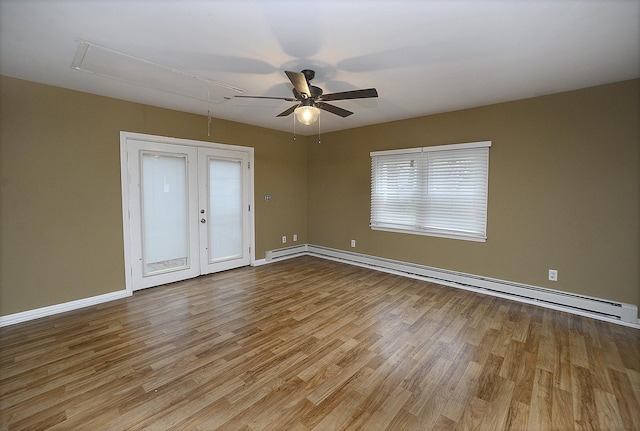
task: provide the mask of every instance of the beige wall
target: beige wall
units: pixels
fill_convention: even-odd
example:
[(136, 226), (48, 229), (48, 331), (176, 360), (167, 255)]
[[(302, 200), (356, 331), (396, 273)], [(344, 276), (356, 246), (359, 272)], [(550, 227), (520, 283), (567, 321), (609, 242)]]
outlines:
[[(117, 291), (124, 289), (124, 269), (119, 148), (121, 131), (126, 131), (255, 147), (256, 258), (263, 258), (266, 250), (281, 247), (281, 236), (298, 234), (300, 243), (307, 242), (306, 227), (306, 146), (304, 140), (293, 141), (291, 134), (219, 120), (213, 120), (211, 137), (207, 136), (206, 117), (146, 106), (4, 77), (0, 77), (0, 316)], [(267, 203), (262, 197), (269, 192), (273, 198)]]
[[(0, 81), (0, 316), (124, 289), (124, 275), (120, 181), (119, 138), (120, 130), (255, 147), (256, 258), (263, 258), (265, 251), (282, 247), (280, 236), (298, 234), (300, 242), (350, 250), (349, 241), (356, 238), (358, 252), (628, 302), (640, 305), (640, 174), (639, 101), (640, 79), (589, 89), (326, 134), (319, 145), (313, 137), (293, 141), (291, 134), (214, 119), (211, 137), (206, 136), (206, 118), (2, 77)], [(491, 140), (489, 193), (488, 242), (479, 243), (373, 231), (369, 230), (369, 151), (471, 141)], [(557, 284), (546, 281), (548, 268), (560, 270)], [(268, 192), (273, 197), (268, 203), (262, 198)]]
[[(627, 302), (640, 306), (640, 140), (639, 79), (582, 90), (378, 125), (324, 135), (321, 145), (308, 142), (309, 243), (480, 275)], [(489, 177), (488, 240), (484, 243), (373, 231), (369, 229), (370, 151), (477, 141), (491, 140)], [(549, 268), (559, 270), (559, 281), (554, 283), (547, 280)], [(356, 239), (356, 250), (350, 248), (350, 239)]]

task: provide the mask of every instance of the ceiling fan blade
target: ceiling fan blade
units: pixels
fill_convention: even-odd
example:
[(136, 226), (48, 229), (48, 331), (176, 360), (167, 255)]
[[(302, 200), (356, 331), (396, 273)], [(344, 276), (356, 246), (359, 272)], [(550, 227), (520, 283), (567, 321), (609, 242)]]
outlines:
[(353, 114), (353, 112), (344, 109), (327, 103), (321, 102), (316, 102), (315, 105), (319, 108), (337, 115), (343, 118)]
[(378, 97), (377, 89), (373, 88), (357, 90), (343, 92), (324, 94), (319, 97), (318, 100), (327, 101), (331, 101), (352, 99), (373, 98)]
[(254, 96), (240, 95), (236, 95), (233, 97), (244, 98), (264, 99), (279, 100), (290, 101), (294, 102), (298, 100), (297, 99), (291, 98), (278, 97), (260, 96)]
[(284, 117), (289, 115), (294, 112), (294, 110), (301, 104), (297, 104), (289, 108), (276, 116), (279, 117)]
[(303, 73), (288, 71), (284, 71), (290, 80), (297, 92), (305, 99), (311, 97), (311, 92), (306, 78)]

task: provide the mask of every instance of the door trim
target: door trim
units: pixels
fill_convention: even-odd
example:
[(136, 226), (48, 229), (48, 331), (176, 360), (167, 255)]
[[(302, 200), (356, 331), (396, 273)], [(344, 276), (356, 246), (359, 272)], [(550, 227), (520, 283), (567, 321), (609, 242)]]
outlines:
[(158, 143), (202, 148), (234, 151), (247, 153), (249, 160), (249, 211), (249, 266), (255, 262), (255, 254), (254, 179), (254, 148), (242, 146), (208, 142), (177, 138), (120, 131), (120, 157), (123, 229), (125, 276), (125, 287), (127, 292), (133, 293), (133, 277), (132, 273), (133, 267), (131, 248), (132, 233), (130, 216), (131, 198), (129, 191), (130, 180), (127, 165), (127, 157), (128, 141), (145, 141), (150, 143)]

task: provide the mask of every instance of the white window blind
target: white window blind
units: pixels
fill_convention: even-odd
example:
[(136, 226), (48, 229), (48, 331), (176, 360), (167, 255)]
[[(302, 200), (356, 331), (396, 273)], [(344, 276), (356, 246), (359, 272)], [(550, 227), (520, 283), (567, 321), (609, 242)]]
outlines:
[(487, 199), (488, 195), (488, 171), (489, 149), (491, 141), (377, 152), (371, 152), (372, 163), (371, 184), (371, 214), (370, 225), (372, 229), (394, 231), (482, 241), (486, 240)]

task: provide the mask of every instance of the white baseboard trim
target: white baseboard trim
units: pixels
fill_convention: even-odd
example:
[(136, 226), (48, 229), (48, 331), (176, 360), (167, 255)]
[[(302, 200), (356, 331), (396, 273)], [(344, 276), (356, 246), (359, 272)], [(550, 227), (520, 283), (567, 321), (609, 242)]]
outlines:
[[(259, 266), (300, 256), (308, 255), (418, 279), (453, 287), (540, 306), (600, 320), (640, 329), (637, 306), (631, 304), (548, 289), (540, 287), (452, 271), (330, 248), (305, 244), (275, 250), (267, 251), (265, 259), (255, 260), (251, 266)], [(0, 327), (11, 325), (124, 298), (133, 295), (130, 291), (123, 290), (4, 316), (0, 316)]]
[(133, 294), (129, 291), (123, 290), (82, 299), (54, 305), (35, 309), (8, 315), (0, 316), (0, 327), (7, 326), (57, 314), (103, 303), (131, 296)]
[(444, 285), (535, 305), (640, 329), (640, 319), (638, 319), (638, 309), (636, 305), (616, 301), (559, 291), (540, 287), (431, 267), (351, 252), (308, 244), (304, 246), (285, 248), (267, 252), (265, 264), (302, 255), (309, 255), (418, 279), (433, 282)]

